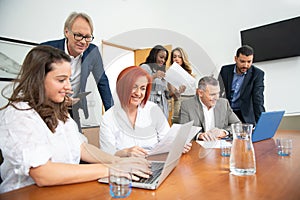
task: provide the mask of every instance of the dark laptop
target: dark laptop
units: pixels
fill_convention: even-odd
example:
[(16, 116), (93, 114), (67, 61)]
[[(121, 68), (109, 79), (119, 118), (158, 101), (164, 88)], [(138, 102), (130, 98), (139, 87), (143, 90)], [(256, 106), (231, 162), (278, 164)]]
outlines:
[(273, 137), (275, 134), (281, 121), (285, 111), (272, 111), (270, 112), (262, 112), (262, 113), (253, 131), (252, 138), (252, 142), (257, 142), (259, 141), (268, 139)]

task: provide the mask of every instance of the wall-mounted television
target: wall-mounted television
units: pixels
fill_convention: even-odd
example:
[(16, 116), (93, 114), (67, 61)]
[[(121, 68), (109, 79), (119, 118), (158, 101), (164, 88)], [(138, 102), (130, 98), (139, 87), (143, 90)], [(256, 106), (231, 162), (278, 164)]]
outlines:
[(269, 24), (241, 31), (241, 41), (242, 45), (248, 45), (254, 48), (254, 62), (258, 62), (279, 59), (297, 56), (300, 56), (300, 17), (297, 17), (289, 19)]

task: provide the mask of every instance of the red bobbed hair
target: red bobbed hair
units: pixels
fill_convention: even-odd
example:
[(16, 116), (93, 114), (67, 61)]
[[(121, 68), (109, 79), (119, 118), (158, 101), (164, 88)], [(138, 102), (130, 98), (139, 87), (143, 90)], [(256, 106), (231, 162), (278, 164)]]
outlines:
[(133, 87), (138, 78), (145, 76), (147, 78), (148, 82), (146, 89), (145, 98), (141, 101), (141, 106), (144, 107), (144, 106), (148, 100), (150, 95), (152, 84), (152, 79), (150, 75), (145, 70), (140, 67), (136, 66), (131, 66), (122, 70), (118, 76), (116, 84), (116, 91), (120, 101), (122, 108), (127, 108), (130, 102), (131, 95)]

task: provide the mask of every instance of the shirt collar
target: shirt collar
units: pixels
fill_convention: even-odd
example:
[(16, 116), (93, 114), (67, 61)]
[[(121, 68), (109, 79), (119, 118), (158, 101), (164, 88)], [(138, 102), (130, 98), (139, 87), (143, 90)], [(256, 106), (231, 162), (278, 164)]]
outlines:
[(215, 105), (213, 106), (209, 109), (208, 108), (201, 100), (201, 99), (198, 95), (198, 97), (203, 109), (205, 108), (207, 110), (213, 109), (212, 110), (215, 108)]
[[(75, 57), (69, 54), (68, 48), (67, 45), (67, 39), (65, 39), (65, 53), (71, 57), (71, 59), (74, 59)], [(77, 58), (81, 58), (83, 54), (82, 52), (81, 54), (76, 57)]]
[(248, 71), (248, 70), (242, 74), (238, 74), (236, 71), (237, 66), (235, 64), (234, 71), (233, 70), (234, 74), (239, 75), (246, 75)]

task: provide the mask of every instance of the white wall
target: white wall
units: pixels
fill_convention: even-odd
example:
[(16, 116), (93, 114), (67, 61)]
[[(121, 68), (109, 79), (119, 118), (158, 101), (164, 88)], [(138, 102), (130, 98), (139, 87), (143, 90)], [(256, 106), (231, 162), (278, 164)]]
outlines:
[[(94, 34), (96, 38), (94, 42), (99, 45), (102, 40), (108, 40), (126, 32), (146, 28), (164, 29), (177, 32), (189, 38), (202, 47), (209, 56), (218, 70), (222, 64), (232, 63), (235, 52), (240, 45), (240, 31), (246, 29), (294, 17), (299, 16), (300, 0), (279, 0), (275, 1), (267, 0), (247, 0), (214, 0), (210, 1), (198, 0), (117, 0), (86, 0), (82, 1), (74, 0), (53, 0), (49, 1), (33, 0), (0, 0), (0, 36), (36, 42), (40, 42), (63, 37), (63, 23), (71, 11), (87, 12), (92, 18), (95, 26)], [(299, 83), (300, 72), (299, 57), (295, 58), (261, 63), (256, 65), (266, 71), (266, 106), (267, 110), (286, 109), (288, 113), (300, 112), (300, 105), (297, 100), (300, 96), (296, 87)], [(148, 37), (144, 40), (152, 39)]]

